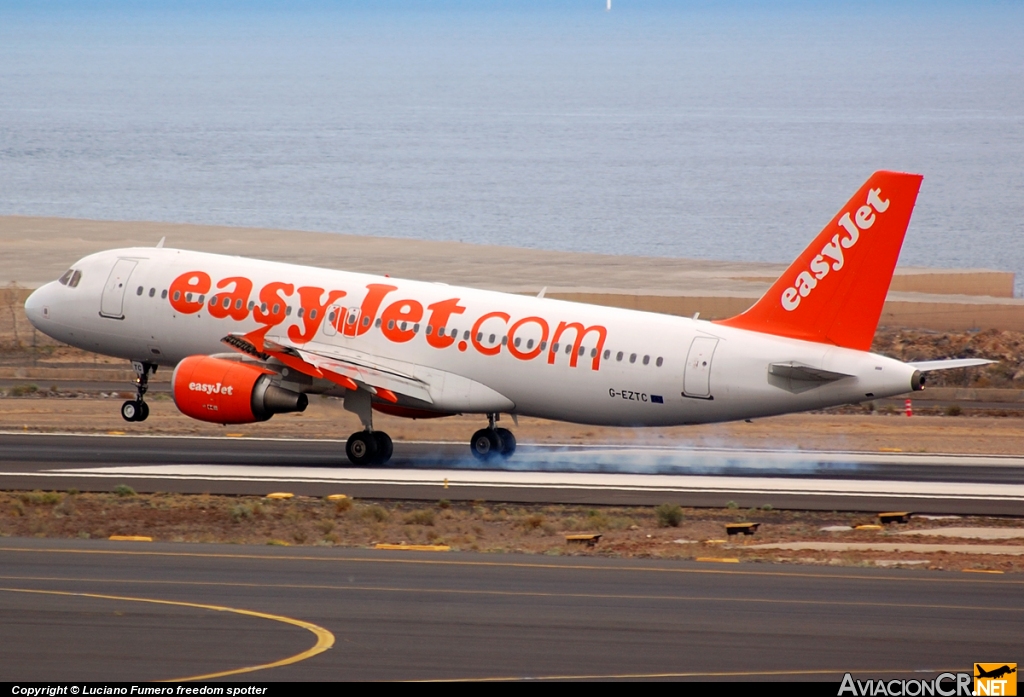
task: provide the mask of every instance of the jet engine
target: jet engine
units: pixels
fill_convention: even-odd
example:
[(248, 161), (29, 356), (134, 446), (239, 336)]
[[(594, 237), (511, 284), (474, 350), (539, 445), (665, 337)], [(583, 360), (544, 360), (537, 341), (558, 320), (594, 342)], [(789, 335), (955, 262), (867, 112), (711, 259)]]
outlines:
[(275, 413), (303, 412), (308, 404), (308, 396), (271, 384), (272, 371), (247, 363), (206, 356), (190, 356), (177, 364), (172, 377), (172, 391), (175, 404), (182, 413), (198, 420), (222, 424), (249, 423), (268, 420)]

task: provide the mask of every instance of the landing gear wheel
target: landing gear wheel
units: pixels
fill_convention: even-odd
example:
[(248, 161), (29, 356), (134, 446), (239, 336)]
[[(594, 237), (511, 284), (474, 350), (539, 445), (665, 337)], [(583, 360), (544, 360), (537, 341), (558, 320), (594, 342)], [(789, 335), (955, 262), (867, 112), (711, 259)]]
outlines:
[(149, 414), (149, 407), (147, 403), (143, 401), (138, 401), (137, 406), (138, 412), (135, 421), (140, 422), (144, 421), (148, 418)]
[(387, 463), (391, 459), (393, 452), (393, 442), (389, 435), (382, 431), (376, 431), (372, 433), (377, 446), (377, 453), (376, 464), (382, 465)]
[(503, 449), (503, 445), (502, 440), (494, 429), (486, 428), (478, 431), (474, 434), (470, 442), (472, 454), (478, 459), (482, 461), (487, 461), (496, 455), (501, 453)]
[(505, 458), (511, 457), (514, 453), (516, 449), (516, 440), (513, 434), (509, 429), (502, 428), (493, 429), (500, 439), (501, 445), (500, 454)]
[(375, 464), (378, 454), (378, 450), (377, 441), (373, 433), (363, 431), (352, 434), (349, 438), (346, 445), (346, 454), (350, 462), (356, 466), (366, 466)]
[(134, 422), (138, 420), (141, 412), (139, 406), (140, 402), (134, 401), (127, 401), (122, 404), (121, 411), (121, 415), (124, 420), (130, 422)]

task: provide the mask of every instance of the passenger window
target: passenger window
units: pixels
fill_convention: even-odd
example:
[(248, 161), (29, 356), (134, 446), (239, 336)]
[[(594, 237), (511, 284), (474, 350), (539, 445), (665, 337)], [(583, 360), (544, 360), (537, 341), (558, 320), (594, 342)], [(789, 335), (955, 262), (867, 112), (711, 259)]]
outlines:
[(520, 345), (521, 340), (520, 338), (516, 338), (513, 343), (514, 343), (514, 345), (517, 349)]
[(375, 324), (375, 325), (377, 328), (381, 327), (382, 321), (382, 319), (381, 318), (377, 318)]
[(165, 288), (161, 293), (161, 299), (166, 299), (168, 294), (168, 292)]
[(534, 345), (534, 341), (533, 339), (529, 339), (527, 343), (527, 349), (532, 349)]
[(570, 354), (572, 350), (572, 346), (566, 343), (565, 350), (566, 355), (568, 355)]
[(336, 313), (332, 311), (329, 315), (328, 319), (330, 323), (334, 323), (336, 319)]
[(598, 355), (598, 350), (595, 348), (591, 350), (591, 357), (594, 358)]
[(634, 363), (636, 362), (637, 354), (634, 353), (630, 355), (629, 363)]
[(388, 329), (392, 331), (395, 327), (395, 321), (393, 320), (389, 320), (388, 325)]
[(468, 330), (464, 332), (464, 335), (463, 340), (464, 340), (468, 341), (470, 337), (470, 334)]
[(407, 329), (407, 322), (405, 322), (403, 321), (400, 326), (400, 330), (402, 331), (406, 331)]
[(173, 297), (174, 301), (179, 301), (181, 296), (181, 292), (177, 290), (176, 290)]
[(553, 353), (557, 353), (559, 349), (559, 345), (560, 346), (558, 342), (556, 342), (552, 344), (552, 351)]
[(255, 305), (255, 302), (253, 301), (249, 301), (248, 306), (248, 311), (252, 311)]
[(156, 297), (155, 296), (155, 288), (151, 288), (148, 294), (150, 298)]
[[(242, 299), (236, 299), (235, 305), (235, 309), (237, 310), (241, 310), (243, 306), (243, 302)], [(227, 308), (230, 304), (230, 298), (226, 299), (226, 300), (228, 304), (224, 306)]]
[(286, 306), (286, 310), (285, 312), (286, 316), (290, 316), (292, 311), (292, 306)]
[(617, 353), (616, 358), (617, 361), (622, 361), (624, 355), (621, 351)]
[(201, 294), (198, 299), (198, 301), (200, 304), (204, 303), (205, 299), (205, 294)]
[(578, 352), (579, 357), (580, 356), (584, 356), (586, 351), (585, 347), (581, 346)]
[(369, 326), (371, 321), (370, 316), (369, 318), (368, 316), (363, 318), (362, 324), (365, 328)]
[(137, 296), (142, 296), (143, 292), (144, 292), (144, 288), (143, 286), (139, 286), (137, 289)]
[(611, 354), (610, 350), (606, 349), (603, 354), (604, 361), (609, 359)]
[(493, 334), (492, 333), (489, 337), (488, 342), (489, 343), (493, 344), (495, 342), (496, 336)]
[(648, 365), (650, 361), (650, 357), (649, 355), (645, 355), (643, 358), (643, 363), (644, 365)]
[(656, 361), (656, 365), (657, 367), (661, 367), (663, 364), (663, 357), (658, 357)]
[(413, 331), (414, 333), (418, 333), (420, 328), (420, 326), (417, 322), (415, 325), (414, 323)]
[(305, 308), (301, 307), (298, 309), (297, 316), (299, 318), (303, 318), (304, 314), (304, 309)]
[(275, 304), (273, 307), (273, 314), (275, 315), (279, 314), (280, 310), (280, 304)]
[(311, 320), (315, 320), (318, 314), (316, 308), (310, 310), (309, 317)]
[(425, 333), (428, 336), (432, 335), (433, 329), (432, 325), (427, 325)]
[(546, 349), (547, 343), (546, 341), (541, 341), (540, 346), (540, 350), (543, 351)]
[(266, 303), (262, 303), (260, 307), (261, 312), (265, 314), (267, 313), (267, 305)]

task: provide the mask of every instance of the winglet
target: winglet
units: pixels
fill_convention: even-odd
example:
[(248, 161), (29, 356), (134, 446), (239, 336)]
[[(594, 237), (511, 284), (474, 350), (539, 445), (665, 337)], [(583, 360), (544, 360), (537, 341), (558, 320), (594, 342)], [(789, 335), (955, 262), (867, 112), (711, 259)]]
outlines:
[(873, 174), (797, 259), (753, 306), (742, 314), (717, 322), (723, 325), (770, 334), (864, 350), (870, 348), (923, 177), (916, 174), (881, 171)]
[(156, 248), (163, 248), (166, 240), (166, 236), (163, 236), (158, 243), (157, 242)]

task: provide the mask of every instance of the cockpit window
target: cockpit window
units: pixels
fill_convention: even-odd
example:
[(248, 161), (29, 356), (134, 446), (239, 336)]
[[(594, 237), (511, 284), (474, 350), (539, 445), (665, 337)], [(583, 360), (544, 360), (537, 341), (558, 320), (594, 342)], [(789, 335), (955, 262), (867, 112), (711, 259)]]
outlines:
[(74, 269), (68, 269), (58, 280), (58, 282), (69, 287), (77, 287), (81, 279), (81, 272)]

